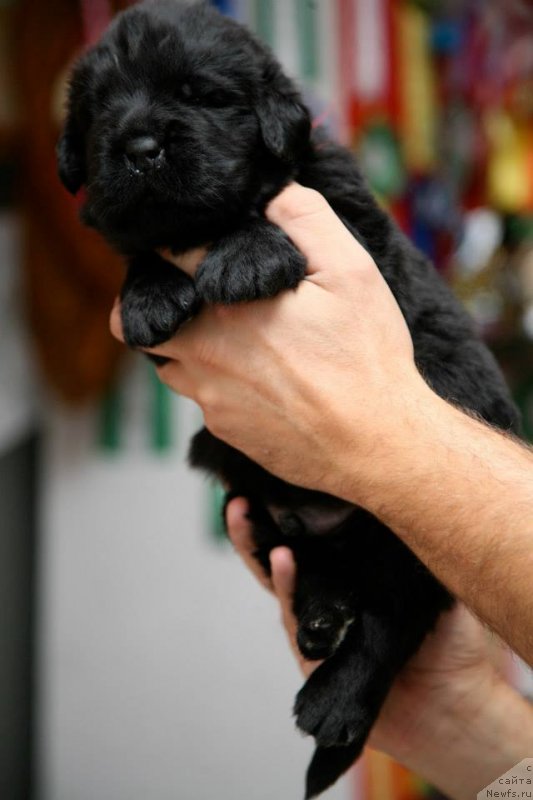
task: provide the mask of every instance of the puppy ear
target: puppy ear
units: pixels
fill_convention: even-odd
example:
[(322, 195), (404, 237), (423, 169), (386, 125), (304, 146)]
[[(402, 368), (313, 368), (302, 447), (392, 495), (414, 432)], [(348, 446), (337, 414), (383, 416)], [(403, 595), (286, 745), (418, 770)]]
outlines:
[(86, 172), (83, 137), (71, 111), (69, 111), (63, 133), (57, 145), (56, 152), (58, 163), (58, 174), (63, 184), (71, 194), (75, 195), (86, 181)]
[(286, 162), (291, 163), (295, 162), (305, 149), (309, 141), (311, 126), (309, 113), (300, 96), (291, 82), (282, 72), (278, 64), (269, 64), (264, 73), (264, 78), (256, 106), (256, 111), (263, 140), (267, 148), (277, 157)]

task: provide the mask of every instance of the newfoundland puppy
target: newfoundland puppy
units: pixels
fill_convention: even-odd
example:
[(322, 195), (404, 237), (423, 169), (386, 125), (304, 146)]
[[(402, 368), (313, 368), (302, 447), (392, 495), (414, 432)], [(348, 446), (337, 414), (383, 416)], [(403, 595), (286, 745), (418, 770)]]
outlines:
[[(474, 334), (468, 318), (430, 264), (401, 233), (374, 200), (351, 153), (311, 129), (309, 113), (293, 83), (284, 74), (270, 51), (244, 28), (204, 3), (155, 0), (137, 5), (117, 16), (99, 43), (81, 57), (72, 73), (66, 125), (58, 147), (59, 175), (72, 194), (85, 187), (82, 221), (98, 230), (127, 259), (128, 269), (121, 296), (124, 336), (131, 347), (151, 347), (168, 339), (205, 303), (235, 303), (270, 297), (295, 287), (305, 275), (306, 261), (288, 237), (264, 217), (265, 205), (292, 179), (323, 194), (356, 239), (370, 252), (397, 299), (411, 331), (418, 368), (430, 386), (443, 397), (507, 431), (517, 431), (517, 416), (500, 373), (490, 353)], [(248, 499), (259, 561), (268, 572), (270, 550), (281, 543), (293, 549), (298, 570), (294, 609), (298, 622), (298, 644), (304, 657), (324, 660), (297, 695), (294, 711), (298, 728), (314, 737), (317, 746), (307, 774), (307, 798), (328, 788), (360, 753), (394, 679), (453, 599), (393, 533), (362, 509), (321, 493), (304, 490), (283, 482), (203, 429), (192, 440), (190, 463), (220, 478), (230, 489), (228, 497), (243, 496)], [(166, 247), (177, 253), (208, 243), (210, 248), (194, 279), (164, 261), (156, 251)]]

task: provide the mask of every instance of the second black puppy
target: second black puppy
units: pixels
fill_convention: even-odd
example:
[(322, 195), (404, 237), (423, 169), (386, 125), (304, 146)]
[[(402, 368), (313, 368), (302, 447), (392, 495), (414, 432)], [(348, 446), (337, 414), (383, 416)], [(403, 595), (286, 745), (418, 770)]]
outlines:
[[(99, 44), (82, 57), (73, 71), (66, 128), (58, 149), (60, 176), (71, 193), (85, 185), (88, 193), (82, 216), (128, 258), (128, 272), (122, 295), (124, 337), (132, 347), (153, 346), (168, 339), (203, 303), (231, 303), (267, 297), (296, 286), (306, 272), (304, 259), (284, 233), (264, 219), (264, 206), (291, 178), (320, 191), (353, 234), (371, 254), (391, 288), (410, 327), (419, 370), (437, 393), (509, 431), (518, 428), (515, 411), (494, 359), (473, 333), (469, 320), (426, 259), (404, 237), (373, 200), (349, 152), (311, 135), (308, 109), (269, 51), (240, 26), (203, 3), (194, 5), (158, 0), (138, 5), (117, 18)], [(295, 599), (299, 646), (305, 657), (326, 659), (301, 689), (294, 706), (298, 726), (316, 739), (317, 748), (308, 772), (307, 797), (314, 796), (332, 784), (361, 751), (393, 680), (451, 600), (447, 592), (389, 530), (368, 514), (328, 495), (302, 490), (279, 480), (204, 430), (194, 438), (190, 462), (214, 474), (250, 502), (258, 558), (267, 570), (269, 550), (282, 542), (293, 549), (299, 571)], [(168, 247), (179, 253), (207, 242), (213, 243), (194, 280), (156, 256), (157, 248)]]

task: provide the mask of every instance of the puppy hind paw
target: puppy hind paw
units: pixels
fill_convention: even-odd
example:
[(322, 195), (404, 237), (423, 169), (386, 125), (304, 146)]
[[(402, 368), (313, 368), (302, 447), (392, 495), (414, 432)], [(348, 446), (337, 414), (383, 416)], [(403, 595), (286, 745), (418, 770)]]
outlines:
[(294, 708), (296, 723), (299, 729), (315, 738), (317, 745), (325, 748), (351, 745), (362, 748), (368, 736), (376, 715), (361, 702), (357, 702), (351, 697), (345, 698), (342, 692), (333, 692), (329, 686), (319, 687), (310, 679), (298, 693)]

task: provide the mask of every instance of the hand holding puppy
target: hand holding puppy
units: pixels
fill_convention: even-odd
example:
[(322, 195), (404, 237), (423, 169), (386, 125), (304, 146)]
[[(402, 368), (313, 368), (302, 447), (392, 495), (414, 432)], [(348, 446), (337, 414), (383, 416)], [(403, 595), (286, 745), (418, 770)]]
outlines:
[[(313, 191), (292, 184), (271, 203), (267, 213), (272, 221), (282, 226), (308, 257), (309, 275), (297, 289), (272, 300), (233, 306), (204, 308), (199, 318), (154, 352), (172, 359), (158, 371), (162, 380), (173, 389), (199, 402), (208, 426), (219, 436), (287, 480), (336, 494), (370, 509), (393, 529), (437, 576), (531, 664), (533, 647), (528, 627), (522, 624), (530, 612), (529, 574), (525, 565), (532, 552), (528, 516), (520, 510), (533, 507), (531, 453), (441, 400), (423, 381), (414, 364), (411, 339), (398, 306), (371, 258), (346, 230), (324, 200)], [(121, 338), (120, 312), (116, 306), (111, 317), (112, 333)], [(185, 268), (193, 273), (201, 251), (190, 256)], [(495, 538), (501, 542), (492, 557)]]
[[(158, 370), (161, 380), (177, 392), (193, 399), (201, 406), (210, 431), (279, 476), (299, 485), (343, 495), (341, 474), (343, 455), (350, 454), (346, 467), (352, 479), (357, 460), (362, 471), (381, 457), (399, 417), (412, 410), (419, 396), (431, 394), (415, 368), (411, 338), (393, 295), (368, 253), (355, 240), (318, 192), (292, 184), (269, 205), (267, 217), (282, 228), (308, 259), (308, 276), (297, 288), (271, 301), (204, 308), (198, 318), (174, 337), (151, 351), (170, 360)], [(201, 249), (175, 261), (191, 274), (202, 255)], [(121, 336), (119, 313), (115, 308), (111, 324), (114, 335)]]
[[(440, 617), (436, 627), (396, 679), (367, 742), (413, 770), (456, 800), (467, 800), (527, 754), (533, 740), (533, 719), (529, 706), (499, 675), (491, 662), (488, 632), (461, 603)], [(296, 643), (297, 622), (292, 611), (296, 572), (293, 556), (289, 548), (279, 547), (271, 552), (272, 578), (267, 582), (253, 555), (255, 547), (250, 523), (246, 516), (247, 506), (243, 498), (235, 498), (228, 506), (226, 514), (229, 536), (239, 556), (258, 580), (272, 592), (279, 604), (282, 622), (298, 666), (307, 679), (320, 663), (304, 660)]]

